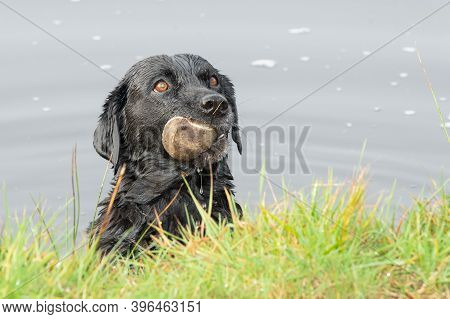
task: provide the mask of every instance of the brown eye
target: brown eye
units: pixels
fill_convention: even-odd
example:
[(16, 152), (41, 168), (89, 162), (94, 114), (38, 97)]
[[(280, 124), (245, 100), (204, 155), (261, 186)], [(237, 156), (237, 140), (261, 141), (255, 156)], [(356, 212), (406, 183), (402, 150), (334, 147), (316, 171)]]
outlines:
[(161, 93), (167, 91), (169, 88), (169, 84), (166, 82), (162, 80), (159, 80), (155, 85), (153, 89), (156, 93), (157, 92)]
[(214, 76), (212, 76), (209, 81), (210, 82), (210, 86), (213, 87), (217, 87), (218, 85), (218, 79)]

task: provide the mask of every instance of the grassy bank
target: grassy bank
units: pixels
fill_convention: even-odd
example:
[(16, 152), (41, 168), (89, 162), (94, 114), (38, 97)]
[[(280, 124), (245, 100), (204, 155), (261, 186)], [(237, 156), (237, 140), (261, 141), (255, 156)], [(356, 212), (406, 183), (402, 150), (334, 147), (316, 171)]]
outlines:
[(304, 193), (286, 194), (270, 207), (262, 204), (253, 218), (247, 214), (233, 226), (216, 225), (209, 220), (205, 211), (205, 233), (186, 234), (183, 244), (163, 236), (158, 251), (135, 259), (128, 259), (112, 256), (102, 259), (81, 240), (77, 248), (65, 256), (62, 248), (68, 246), (73, 235), (49, 232), (51, 220), (37, 222), (26, 219), (10, 218), (3, 223), (0, 241), (0, 296), (12, 298), (38, 297), (45, 298), (276, 298), (450, 298), (450, 248), (449, 219), (450, 197), (440, 189), (429, 199), (416, 201), (403, 211), (403, 217), (397, 222), (391, 221), (388, 201), (382, 199), (375, 205), (368, 205), (365, 200), (365, 182), (360, 179), (343, 188), (317, 184)]

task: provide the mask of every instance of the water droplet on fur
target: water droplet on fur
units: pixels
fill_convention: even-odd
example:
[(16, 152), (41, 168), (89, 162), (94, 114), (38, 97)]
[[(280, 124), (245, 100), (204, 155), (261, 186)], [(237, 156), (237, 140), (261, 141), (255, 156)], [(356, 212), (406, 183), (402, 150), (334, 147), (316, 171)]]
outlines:
[(414, 110), (405, 110), (404, 113), (404, 115), (410, 116), (415, 115), (416, 111)]
[(346, 125), (346, 127), (350, 128), (354, 125), (350, 122), (347, 122)]
[(47, 112), (51, 111), (51, 108), (49, 107), (43, 107), (42, 110), (43, 112)]
[(298, 28), (292, 28), (288, 30), (288, 33), (291, 34), (306, 34), (311, 32), (311, 29), (307, 27), (300, 27)]
[(311, 59), (310, 58), (309, 56), (304, 56), (300, 57), (300, 60), (303, 62), (307, 62)]
[(267, 68), (272, 68), (276, 65), (276, 61), (269, 59), (258, 59), (260, 60), (255, 60), (251, 62), (251, 66)]
[(99, 67), (103, 70), (109, 70), (113, 67), (111, 65), (107, 64), (103, 65), (102, 65)]
[(362, 53), (364, 56), (368, 56), (370, 53), (371, 55), (371, 51), (364, 50), (366, 51), (362, 51)]
[(33, 97), (32, 100), (36, 102), (39, 101), (40, 98), (37, 96)]
[(92, 35), (92, 40), (97, 41), (101, 40), (101, 36), (99, 35), (94, 35), (93, 37)]
[(391, 80), (390, 85), (394, 87), (398, 86), (398, 82), (394, 81), (392, 81)]
[(380, 112), (381, 110), (381, 108), (377, 106), (376, 106), (373, 108), (374, 112)]
[(336, 87), (336, 91), (339, 92), (343, 91), (342, 90), (342, 88), (340, 87)]
[(56, 19), (51, 22), (55, 25), (57, 25), (57, 26), (62, 24), (62, 21), (57, 19)]
[(201, 168), (197, 168), (197, 173), (199, 174), (200, 182), (200, 187), (199, 191), (202, 196), (204, 192), (203, 189), (203, 177), (201, 173), (202, 173), (202, 169)]
[(400, 73), (399, 76), (400, 78), (404, 78), (408, 77), (408, 73), (404, 72)]

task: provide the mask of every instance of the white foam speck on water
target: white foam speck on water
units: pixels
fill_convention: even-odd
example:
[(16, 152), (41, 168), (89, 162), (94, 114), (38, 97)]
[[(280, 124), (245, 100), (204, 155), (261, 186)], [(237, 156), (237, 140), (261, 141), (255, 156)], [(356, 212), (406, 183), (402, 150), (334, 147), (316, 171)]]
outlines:
[(251, 66), (257, 67), (272, 68), (276, 65), (276, 61), (269, 59), (258, 59), (260, 60), (255, 60), (251, 62)]
[(367, 56), (371, 54), (373, 52), (369, 51), (365, 50), (366, 51), (362, 51), (362, 54), (365, 56)]
[(350, 122), (347, 122), (346, 125), (346, 127), (350, 128), (354, 125)]
[(301, 27), (299, 28), (292, 28), (288, 30), (288, 33), (291, 34), (306, 34), (311, 32), (311, 29), (307, 27)]
[(380, 112), (381, 110), (381, 108), (377, 106), (376, 105), (373, 109), (374, 112)]
[(60, 20), (56, 19), (51, 22), (55, 25), (61, 25), (62, 23), (62, 21)]
[(309, 56), (304, 56), (300, 57), (300, 60), (303, 62), (307, 62), (311, 59), (310, 58)]
[(101, 36), (99, 35), (94, 35), (93, 37), (92, 35), (92, 40), (97, 41), (101, 40)]
[(289, 71), (288, 70), (288, 67), (284, 67), (281, 69), (285, 72)]
[(342, 90), (342, 88), (340, 87), (336, 87), (336, 91), (339, 92), (343, 91)]
[(415, 115), (416, 111), (414, 110), (405, 110), (404, 113), (404, 115), (410, 116)]
[(37, 96), (33, 97), (32, 100), (36, 102), (39, 101), (40, 98)]
[(402, 73), (399, 73), (399, 77), (401, 78), (405, 78), (408, 77), (408, 73), (404, 72), (400, 72)]
[(439, 100), (443, 102), (448, 100), (447, 99), (447, 98), (443, 96), (438, 98), (440, 99)]
[(402, 51), (410, 53), (414, 53), (416, 50), (416, 48), (414, 47), (404, 47), (403, 46)]
[(51, 108), (49, 107), (43, 107), (42, 110), (43, 112), (47, 112), (51, 111)]
[(102, 65), (99, 67), (103, 70), (109, 70), (113, 67), (111, 65), (107, 64), (103, 65)]
[(398, 86), (398, 82), (394, 81), (392, 81), (391, 80), (390, 85), (394, 87), (397, 86)]

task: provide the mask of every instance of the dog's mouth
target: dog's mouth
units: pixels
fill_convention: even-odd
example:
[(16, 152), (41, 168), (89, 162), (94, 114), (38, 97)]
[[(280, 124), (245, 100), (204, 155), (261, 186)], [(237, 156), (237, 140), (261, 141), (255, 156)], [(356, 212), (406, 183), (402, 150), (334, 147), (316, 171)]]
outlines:
[(226, 151), (228, 144), (228, 130), (219, 127), (219, 129), (210, 124), (195, 119), (177, 116), (172, 118), (165, 124), (162, 135), (162, 143), (167, 153), (173, 158), (179, 161), (195, 161), (197, 166), (203, 166), (208, 162), (214, 162), (222, 158)]

